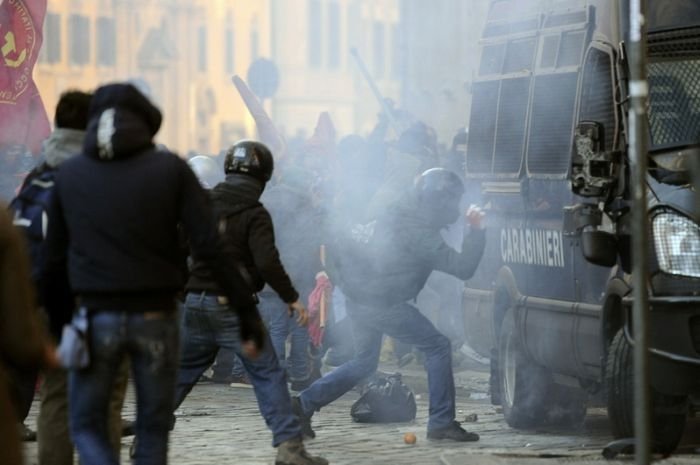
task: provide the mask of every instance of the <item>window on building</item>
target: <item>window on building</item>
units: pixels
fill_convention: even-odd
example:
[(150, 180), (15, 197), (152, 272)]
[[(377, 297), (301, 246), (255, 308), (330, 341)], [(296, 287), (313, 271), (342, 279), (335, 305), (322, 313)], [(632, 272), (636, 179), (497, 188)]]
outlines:
[(198, 70), (201, 72), (207, 72), (207, 32), (205, 26), (200, 26), (198, 29), (198, 35), (197, 33), (198, 41)]
[(74, 14), (69, 17), (69, 22), (70, 58), (70, 63), (74, 65), (84, 65), (90, 63), (90, 23), (88, 17)]
[(341, 25), (340, 17), (341, 15), (340, 6), (336, 0), (328, 4), (328, 21), (327, 60), (328, 67), (332, 69), (338, 69), (340, 66), (341, 49), (340, 40), (340, 23)]
[(97, 64), (103, 66), (115, 66), (116, 62), (116, 28), (114, 18), (102, 17), (97, 18)]
[(379, 79), (383, 78), (385, 74), (385, 25), (381, 22), (375, 21), (373, 28), (373, 55), (375, 76)]
[(321, 39), (322, 25), (320, 0), (309, 0), (308, 5), (309, 10), (308, 11), (308, 55), (309, 65), (312, 67), (320, 67), (322, 59)]
[(253, 27), (251, 31), (251, 35), (250, 39), (251, 45), (251, 56), (253, 61), (259, 57), (259, 32), (257, 27)]
[(41, 63), (47, 63), (51, 64), (61, 62), (61, 15), (53, 13), (48, 13), (45, 20), (43, 45), (40, 54), (39, 59)]
[(225, 31), (225, 67), (227, 74), (234, 74), (235, 58), (235, 48), (234, 33), (233, 28), (227, 27)]
[(403, 72), (403, 61), (402, 40), (400, 26), (396, 24), (392, 26), (391, 33), (391, 48), (392, 52), (391, 61), (391, 77), (394, 79), (400, 79)]

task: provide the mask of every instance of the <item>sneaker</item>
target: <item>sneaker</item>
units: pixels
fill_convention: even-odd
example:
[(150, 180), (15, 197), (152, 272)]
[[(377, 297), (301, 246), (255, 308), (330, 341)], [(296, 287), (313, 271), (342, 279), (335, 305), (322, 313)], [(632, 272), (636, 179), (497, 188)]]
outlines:
[(231, 379), (230, 387), (245, 388), (251, 388), (253, 387), (250, 381), (247, 376), (232, 376)]
[(37, 440), (37, 436), (36, 432), (32, 430), (23, 423), (18, 423), (18, 428), (20, 437), (22, 442), (33, 442)]
[(283, 442), (278, 447), (277, 455), (275, 461), (275, 465), (328, 465), (328, 461), (322, 457), (312, 456), (307, 452), (301, 439), (297, 438)]
[(314, 439), (316, 435), (311, 425), (311, 416), (304, 415), (299, 397), (295, 395), (292, 399), (292, 410), (294, 414), (298, 417), (301, 424), (302, 432), (304, 437), (310, 439)]
[(475, 433), (466, 431), (457, 421), (453, 421), (451, 425), (443, 428), (428, 431), (427, 436), (428, 440), (450, 440), (460, 442), (471, 442), (479, 440), (479, 435)]

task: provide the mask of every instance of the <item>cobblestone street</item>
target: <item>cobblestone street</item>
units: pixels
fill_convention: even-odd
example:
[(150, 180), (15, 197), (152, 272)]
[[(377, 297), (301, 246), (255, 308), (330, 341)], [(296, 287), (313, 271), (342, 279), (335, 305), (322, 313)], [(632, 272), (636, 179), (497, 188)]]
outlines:
[[(477, 422), (462, 423), (466, 428), (482, 435), (480, 442), (463, 444), (428, 442), (425, 437), (428, 408), (423, 375), (420, 368), (414, 366), (402, 370), (406, 382), (417, 392), (418, 413), (416, 421), (410, 424), (371, 425), (354, 423), (349, 414), (351, 404), (358, 398), (357, 392), (351, 392), (316, 415), (313, 424), (318, 436), (307, 444), (310, 450), (326, 457), (334, 465), (392, 464), (459, 465), (489, 465), (510, 464), (527, 465), (565, 463), (570, 464), (603, 463), (616, 464), (602, 459), (601, 449), (610, 439), (604, 409), (591, 409), (582, 431), (550, 431), (520, 432), (508, 428), (499, 409), (491, 405), (485, 395), (489, 376), (482, 370), (467, 370), (456, 373), (458, 392), (458, 420), (463, 421), (468, 415), (477, 414)], [(214, 465), (225, 464), (260, 465), (273, 463), (274, 452), (271, 446), (271, 436), (258, 412), (253, 390), (210, 384), (198, 384), (177, 413), (177, 424), (171, 435), (170, 463), (180, 465)], [(699, 455), (681, 454), (670, 460), (655, 462), (666, 464), (700, 464)], [(27, 464), (36, 464), (36, 443), (27, 443)], [(132, 438), (124, 438), (122, 444), (122, 463), (129, 464), (128, 451)], [(403, 444), (404, 432), (414, 432), (419, 439), (414, 446)], [(134, 398), (130, 391), (125, 410), (125, 418), (133, 418)], [(36, 401), (27, 425), (35, 427)], [(700, 439), (699, 429), (695, 420), (694, 439)], [(691, 451), (696, 447), (686, 443), (684, 451)]]

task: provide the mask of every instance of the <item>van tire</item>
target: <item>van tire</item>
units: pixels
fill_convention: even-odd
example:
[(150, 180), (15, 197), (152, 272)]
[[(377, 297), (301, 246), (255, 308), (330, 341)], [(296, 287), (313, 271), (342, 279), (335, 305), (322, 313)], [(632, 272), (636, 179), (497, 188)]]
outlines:
[(504, 416), (509, 426), (520, 429), (529, 428), (544, 424), (548, 408), (547, 395), (550, 382), (549, 375), (545, 369), (531, 362), (522, 349), (522, 345), (515, 327), (515, 316), (514, 309), (510, 308), (507, 312), (502, 323), (499, 338), (498, 365), (498, 379)]
[[(616, 334), (608, 350), (605, 371), (605, 382), (607, 393), (608, 416), (610, 421), (612, 433), (615, 438), (634, 438), (634, 381), (633, 348), (626, 338), (622, 327)], [(655, 452), (670, 453), (675, 450), (682, 437), (685, 426), (687, 414), (660, 412), (661, 408), (677, 410), (687, 403), (687, 397), (667, 395), (660, 392), (651, 387), (652, 411), (652, 440)]]

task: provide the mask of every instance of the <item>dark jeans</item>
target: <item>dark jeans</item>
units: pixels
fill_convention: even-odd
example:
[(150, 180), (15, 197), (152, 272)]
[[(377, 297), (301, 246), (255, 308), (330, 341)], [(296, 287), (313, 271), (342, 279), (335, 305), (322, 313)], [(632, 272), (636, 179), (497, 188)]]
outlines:
[(287, 388), (285, 372), (280, 365), (268, 337), (267, 341), (259, 357), (254, 360), (249, 359), (242, 354), (238, 317), (235, 312), (226, 305), (219, 304), (217, 297), (201, 293), (189, 293), (186, 298), (182, 330), (182, 346), (176, 392), (175, 409), (179, 406), (203, 373), (213, 362), (220, 349), (227, 349), (235, 351), (245, 367), (255, 392), (262, 415), (273, 434), (273, 447), (287, 440), (301, 437), (301, 431), (298, 419), (293, 413), (291, 407), (291, 399)]
[(177, 358), (177, 325), (176, 312), (146, 312), (96, 311), (90, 315), (89, 339), (91, 360), (88, 368), (71, 371), (69, 375), (69, 401), (71, 434), (83, 465), (116, 465), (120, 461), (109, 441), (109, 407), (119, 369), (127, 354), (131, 363), (137, 398), (136, 447), (133, 464), (142, 465), (163, 465), (167, 463), (168, 436), (173, 408), (174, 388)]
[(451, 348), (449, 340), (442, 334), (414, 307), (406, 303), (389, 308), (372, 308), (359, 305), (348, 300), (348, 313), (352, 321), (355, 344), (355, 357), (318, 380), (300, 394), (300, 399), (304, 413), (309, 415), (335, 400), (353, 388), (356, 384), (376, 371), (380, 354), (383, 333), (400, 341), (411, 344), (425, 354), (425, 366), (428, 376), (430, 403), (429, 412), (428, 431), (449, 426), (455, 417), (455, 392), (451, 358)]
[[(288, 306), (275, 295), (261, 295), (259, 308), (263, 319), (268, 330), (276, 353), (282, 367), (286, 369), (292, 381), (302, 381), (307, 379), (309, 375), (309, 356), (308, 352), (309, 342), (309, 337), (307, 328), (299, 325), (296, 320), (297, 315), (289, 317)], [(290, 355), (286, 356), (286, 340), (291, 334)]]

